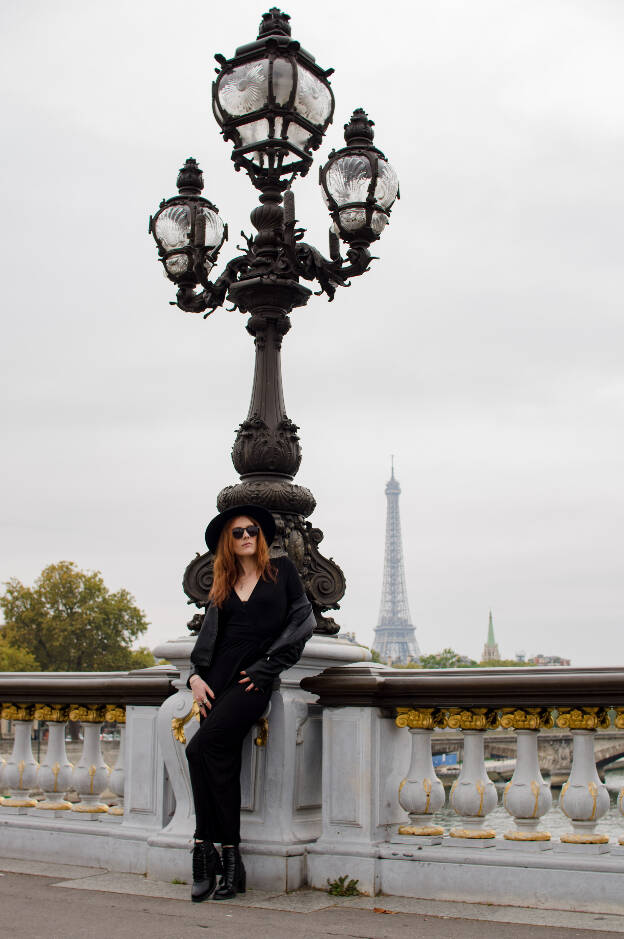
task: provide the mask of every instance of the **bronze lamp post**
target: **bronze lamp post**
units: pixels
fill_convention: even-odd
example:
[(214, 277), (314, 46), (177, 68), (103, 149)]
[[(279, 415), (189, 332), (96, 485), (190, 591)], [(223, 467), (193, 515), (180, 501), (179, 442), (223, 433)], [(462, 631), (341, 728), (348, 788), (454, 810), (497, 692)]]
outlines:
[[(287, 553), (298, 569), (315, 612), (318, 632), (334, 635), (340, 628), (326, 612), (337, 609), (345, 590), (345, 578), (338, 564), (319, 553), (323, 532), (307, 520), (317, 504), (310, 490), (293, 482), (302, 460), (297, 426), (287, 417), (282, 386), (280, 358), (282, 339), (291, 327), (290, 312), (306, 305), (313, 291), (300, 281), (315, 281), (331, 301), (338, 286), (348, 286), (351, 277), (366, 273), (372, 259), (368, 248), (382, 233), (399, 192), (397, 175), (381, 151), (373, 145), (373, 122), (358, 108), (345, 126), (345, 147), (332, 153), (320, 172), (321, 190), (332, 219), (329, 237), (329, 259), (303, 240), (305, 230), (297, 227), (292, 183), (307, 172), (334, 114), (334, 99), (329, 80), (332, 70), (323, 70), (291, 35), (289, 16), (274, 7), (263, 15), (257, 40), (239, 47), (231, 60), (217, 54), (219, 66), (213, 86), (213, 111), (225, 140), (233, 142), (232, 157), (236, 170), (244, 169), (261, 195), (250, 217), (256, 232), (213, 282), (209, 277), (228, 232), (215, 206), (201, 195), (204, 179), (195, 159), (188, 158), (178, 177), (178, 195), (161, 203), (149, 226), (167, 277), (178, 287), (175, 305), (188, 312), (204, 312), (204, 319), (227, 300), (242, 313), (250, 313), (246, 328), (255, 341), (255, 367), (249, 413), (238, 429), (231, 457), (241, 481), (222, 489), (217, 498), (218, 510), (245, 503), (261, 504), (273, 513), (278, 529), (272, 553)], [(190, 562), (184, 574), (184, 589), (191, 603), (205, 607), (212, 580), (212, 555), (206, 552)], [(341, 257), (340, 240), (347, 245), (346, 258)]]

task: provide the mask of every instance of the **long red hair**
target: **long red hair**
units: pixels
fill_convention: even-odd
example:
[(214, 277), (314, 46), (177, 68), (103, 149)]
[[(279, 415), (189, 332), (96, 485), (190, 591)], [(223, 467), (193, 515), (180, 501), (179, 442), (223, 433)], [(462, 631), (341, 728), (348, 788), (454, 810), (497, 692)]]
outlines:
[[(241, 568), (234, 550), (234, 540), (232, 533), (234, 518), (223, 527), (218, 543), (213, 568), (213, 582), (209, 595), (209, 599), (215, 607), (220, 608), (234, 586), (241, 572)], [(262, 529), (254, 518), (246, 515), (259, 529), (257, 537), (256, 558), (257, 569), (261, 578), (266, 581), (270, 579), (275, 582), (277, 578), (277, 571), (271, 563), (268, 546)]]

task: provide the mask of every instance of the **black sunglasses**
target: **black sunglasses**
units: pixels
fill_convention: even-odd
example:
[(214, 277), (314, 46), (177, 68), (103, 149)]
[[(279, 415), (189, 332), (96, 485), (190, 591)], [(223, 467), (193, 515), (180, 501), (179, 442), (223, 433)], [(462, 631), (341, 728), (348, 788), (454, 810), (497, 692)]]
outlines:
[(236, 527), (232, 528), (231, 533), (234, 539), (238, 540), (242, 539), (245, 532), (251, 537), (257, 537), (259, 530), (259, 526), (255, 525), (250, 525), (245, 527)]

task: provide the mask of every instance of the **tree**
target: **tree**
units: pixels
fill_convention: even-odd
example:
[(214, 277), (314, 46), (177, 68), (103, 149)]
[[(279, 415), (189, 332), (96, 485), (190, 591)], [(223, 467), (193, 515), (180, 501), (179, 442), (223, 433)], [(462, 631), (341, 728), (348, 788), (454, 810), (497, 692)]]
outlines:
[(476, 662), (460, 655), (450, 648), (445, 648), (440, 653), (427, 655), (420, 657), (420, 667), (428, 669), (455, 668), (467, 668), (476, 667)]
[(137, 607), (131, 594), (125, 588), (112, 593), (107, 589), (99, 571), (79, 571), (74, 562), (62, 561), (44, 568), (31, 589), (14, 577), (5, 584), (6, 592), (0, 598), (0, 607), (4, 613), (5, 625), (0, 629), (3, 642), (17, 651), (29, 653), (42, 671), (94, 671), (123, 670), (145, 667), (156, 662), (147, 648), (132, 649), (132, 644), (147, 628), (148, 623), (143, 612)]
[(533, 667), (536, 663), (525, 661), (520, 661), (513, 659), (494, 659), (492, 660), (484, 660), (480, 662), (478, 667), (490, 668), (495, 667)]
[(0, 672), (15, 671), (19, 672), (26, 671), (36, 671), (40, 670), (38, 662), (30, 652), (11, 646), (0, 634)]

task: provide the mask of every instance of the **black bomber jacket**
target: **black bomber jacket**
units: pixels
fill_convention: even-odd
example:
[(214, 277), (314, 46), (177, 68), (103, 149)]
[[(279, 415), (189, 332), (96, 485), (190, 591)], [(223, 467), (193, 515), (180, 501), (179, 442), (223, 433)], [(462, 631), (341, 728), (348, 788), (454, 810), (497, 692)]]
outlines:
[[(306, 643), (312, 636), (316, 623), (311, 604), (304, 593), (290, 604), (284, 629), (267, 650), (257, 661), (245, 669), (246, 673), (260, 690), (264, 690), (278, 677), (281, 672), (295, 664), (300, 658)], [(192, 668), (189, 677), (198, 673), (210, 665), (217, 636), (218, 624), (218, 608), (209, 603), (195, 646), (191, 653)]]

